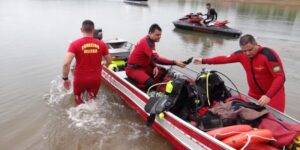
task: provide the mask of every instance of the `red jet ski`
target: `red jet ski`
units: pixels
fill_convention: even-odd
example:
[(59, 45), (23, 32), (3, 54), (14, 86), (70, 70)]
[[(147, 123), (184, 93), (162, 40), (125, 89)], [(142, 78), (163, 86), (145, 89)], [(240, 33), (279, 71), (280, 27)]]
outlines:
[(221, 34), (235, 37), (239, 37), (242, 33), (240, 30), (234, 29), (227, 26), (227, 25), (229, 22), (228, 20), (222, 21), (218, 21), (213, 23), (209, 23), (207, 27), (202, 26), (200, 23), (204, 18), (203, 18), (201, 13), (199, 13), (195, 14), (191, 13), (182, 18), (178, 20), (173, 22), (173, 25), (174, 23), (175, 27), (180, 28), (186, 30), (190, 30), (198, 32), (210, 33), (215, 34)]

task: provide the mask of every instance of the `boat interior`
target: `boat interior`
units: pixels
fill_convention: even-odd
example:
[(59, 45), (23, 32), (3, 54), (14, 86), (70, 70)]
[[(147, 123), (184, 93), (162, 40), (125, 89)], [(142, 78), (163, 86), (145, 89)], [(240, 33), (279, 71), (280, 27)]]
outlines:
[[(254, 99), (239, 92), (238, 88), (233, 84), (227, 76), (220, 72), (203, 69), (202, 71), (197, 71), (187, 68), (181, 68), (173, 66), (170, 67), (160, 66), (165, 68), (168, 72), (164, 81), (152, 86), (148, 89), (140, 89), (139, 92), (143, 92), (149, 96), (149, 100), (145, 107), (146, 112), (161, 117), (160, 112), (168, 111), (185, 121), (191, 124), (200, 130), (204, 131), (208, 131), (226, 126), (240, 124), (248, 124), (256, 128), (262, 117), (259, 117), (256, 124), (256, 120), (247, 120), (243, 122), (239, 120), (220, 121), (220, 118), (212, 114), (208, 114), (209, 110), (213, 108), (215, 101), (211, 100), (219, 98), (223, 102), (231, 97), (235, 97), (233, 101), (239, 100), (241, 101), (246, 99), (251, 103), (251, 107), (253, 106), (256, 111), (266, 109), (278, 119), (285, 122), (295, 124), (300, 124), (300, 122), (278, 111), (267, 106), (266, 108), (256, 105)], [(122, 61), (125, 63), (116, 63), (122, 66), (114, 66), (118, 69), (112, 69), (117, 76), (122, 79), (128, 81), (128, 84), (135, 85), (134, 79), (130, 79), (128, 78), (124, 69), (127, 58), (133, 45), (123, 41), (112, 44), (107, 44), (111, 47), (109, 48), (120, 49), (113, 54), (114, 61)], [(212, 80), (216, 80), (214, 82), (219, 82), (217, 86), (210, 89), (211, 86), (215, 84)], [(169, 92), (169, 85), (173, 86)], [(213, 97), (215, 93), (220, 97)], [(233, 88), (228, 86), (230, 82)], [(190, 98), (191, 95), (194, 94), (194, 98)], [(191, 89), (187, 88), (190, 84)], [(222, 90), (226, 91), (220, 93)], [(175, 91), (175, 95), (172, 91)], [(178, 92), (182, 94), (176, 94)], [(167, 107), (166, 104), (170, 104)], [(242, 106), (247, 108), (248, 106)]]

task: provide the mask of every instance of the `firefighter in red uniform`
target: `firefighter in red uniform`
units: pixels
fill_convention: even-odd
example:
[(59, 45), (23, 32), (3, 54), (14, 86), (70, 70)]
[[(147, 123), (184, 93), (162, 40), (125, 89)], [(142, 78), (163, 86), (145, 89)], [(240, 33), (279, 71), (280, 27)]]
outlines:
[(220, 56), (212, 58), (199, 58), (194, 60), (194, 64), (222, 64), (240, 62), (244, 68), (246, 72), (249, 89), (248, 95), (257, 99), (259, 104), (263, 106), (268, 104), (270, 106), (284, 113), (285, 107), (285, 97), (284, 86), (285, 78), (283, 66), (280, 58), (277, 53), (273, 50), (269, 48), (258, 45), (256, 41), (252, 35), (245, 35), (240, 38), (240, 46), (242, 50), (237, 51), (232, 54), (228, 56)]
[(70, 66), (73, 59), (75, 56), (76, 62), (74, 73), (73, 90), (74, 90), (75, 102), (80, 105), (83, 101), (81, 98), (81, 94), (86, 91), (87, 91), (90, 100), (91, 99), (95, 98), (99, 90), (101, 82), (101, 76), (102, 66), (101, 68), (102, 57), (104, 57), (106, 61), (106, 65), (109, 65), (111, 62), (111, 57), (105, 44), (105, 43), (97, 39), (93, 38), (93, 35), (95, 30), (93, 22), (89, 20), (85, 20), (82, 24), (81, 31), (83, 33), (83, 37), (74, 41), (70, 45), (64, 61), (62, 78), (64, 81), (64, 87), (69, 90), (70, 86), (70, 82), (68, 76), (70, 70)]
[(159, 41), (161, 37), (161, 29), (158, 24), (153, 24), (150, 28), (147, 36), (140, 40), (135, 47), (130, 56), (127, 62), (126, 73), (129, 78), (137, 82), (139, 88), (143, 89), (147, 89), (152, 85), (159, 82), (163, 78), (166, 73), (166, 71), (165, 70), (161, 68), (156, 66), (156, 64), (167, 65), (176, 65), (181, 67), (185, 67), (187, 65), (180, 61), (174, 60), (170, 60), (160, 57), (157, 53), (155, 47), (155, 42), (159, 42)]

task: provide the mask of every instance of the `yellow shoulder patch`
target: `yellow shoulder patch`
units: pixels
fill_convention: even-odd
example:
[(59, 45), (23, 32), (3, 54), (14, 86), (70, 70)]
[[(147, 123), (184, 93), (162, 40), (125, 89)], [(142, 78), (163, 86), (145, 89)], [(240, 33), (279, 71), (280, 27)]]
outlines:
[(277, 72), (280, 71), (280, 66), (277, 66), (273, 67), (273, 72)]

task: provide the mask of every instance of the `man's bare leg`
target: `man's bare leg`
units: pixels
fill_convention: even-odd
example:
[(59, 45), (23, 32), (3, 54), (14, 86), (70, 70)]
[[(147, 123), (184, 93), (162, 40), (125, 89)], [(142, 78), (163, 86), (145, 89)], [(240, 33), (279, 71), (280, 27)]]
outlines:
[(206, 27), (206, 23), (205, 25), (204, 20), (201, 20), (200, 23), (203, 27)]

